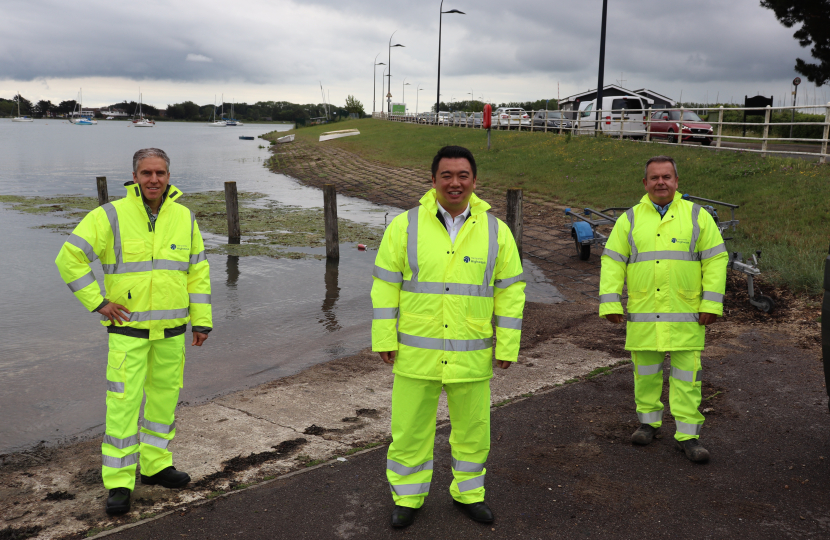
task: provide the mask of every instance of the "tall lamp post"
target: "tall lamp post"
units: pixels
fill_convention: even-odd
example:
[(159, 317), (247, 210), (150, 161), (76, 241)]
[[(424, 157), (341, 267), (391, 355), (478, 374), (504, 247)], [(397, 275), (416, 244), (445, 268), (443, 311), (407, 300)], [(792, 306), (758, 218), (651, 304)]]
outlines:
[[(389, 81), (387, 86), (391, 95), (391, 47), (405, 47), (401, 44), (397, 44), (393, 45), (391, 43), (392, 38), (396, 32), (396, 30), (390, 37), (389, 41), (388, 52), (388, 72), (387, 77), (389, 77)], [(388, 113), (391, 114), (391, 96), (388, 99)]]
[(406, 83), (406, 78), (404, 78), (402, 86), (402, 101), (404, 104), (406, 103), (405, 98), (405, 86), (407, 85), (411, 85), (411, 83)]
[[(599, 67), (597, 89), (597, 105), (594, 110), (599, 111), (602, 107), (604, 76), (605, 45), (606, 35), (607, 5), (607, 0), (603, 0), (601, 24), (601, 33), (600, 48)], [(595, 135), (599, 136), (600, 113), (596, 111)]]
[(443, 9), (443, 0), (441, 0), (441, 4), (439, 10), (439, 36), (438, 59), (438, 68), (437, 89), (436, 110), (436, 114), (438, 114), (440, 110), (440, 72), (441, 50), (442, 17), (445, 13), (449, 14), (451, 13), (462, 14), (466, 14), (458, 10), (454, 9), (444, 12)]
[(419, 92), (423, 90), (424, 89), (421, 89), (419, 84), (418, 84), (416, 92), (416, 116), (418, 113), (418, 106), (419, 96)]
[(382, 75), (382, 102), (385, 95), (385, 90), (384, 92), (385, 86), (386, 73), (387, 67), (384, 67), (384, 69)]
[(387, 65), (384, 63), (376, 63), (377, 57), (380, 53), (377, 54), (373, 64), (374, 64), (373, 69), (373, 115), (377, 107), (376, 106), (376, 65)]

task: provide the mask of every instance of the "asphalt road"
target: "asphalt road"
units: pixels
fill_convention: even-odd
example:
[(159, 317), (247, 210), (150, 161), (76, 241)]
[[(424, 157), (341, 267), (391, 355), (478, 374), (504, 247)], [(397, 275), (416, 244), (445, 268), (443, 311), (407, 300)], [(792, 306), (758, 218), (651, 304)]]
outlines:
[(628, 438), (637, 425), (633, 401), (633, 382), (630, 366), (495, 409), (492, 415), (492, 444), (486, 483), (488, 501), (497, 516), (492, 527), (471, 522), (452, 505), (448, 490), (450, 478), (449, 428), (439, 428), (432, 493), (413, 526), (401, 531), (390, 529), (391, 498), (384, 474), (384, 448), (209, 502), (114, 534), (109, 539), (233, 538), (413, 538), (741, 538), (828, 538), (830, 529), (830, 423), (821, 365), (816, 349), (798, 348), (796, 342), (758, 331), (748, 331), (720, 345), (719, 359), (704, 358), (704, 409), (707, 417), (701, 440), (713, 455), (706, 465), (692, 464), (673, 447), (673, 419), (667, 413), (662, 438), (644, 448), (631, 446)]

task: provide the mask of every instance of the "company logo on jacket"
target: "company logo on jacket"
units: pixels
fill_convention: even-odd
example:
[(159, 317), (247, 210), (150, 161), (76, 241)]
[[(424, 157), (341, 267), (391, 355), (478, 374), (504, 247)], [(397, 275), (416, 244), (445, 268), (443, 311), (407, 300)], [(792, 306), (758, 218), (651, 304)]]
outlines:
[(471, 262), (475, 264), (486, 264), (486, 261), (482, 258), (465, 256), (463, 260), (466, 264)]
[(688, 244), (691, 242), (688, 240), (684, 239), (680, 239), (672, 238), (672, 243)]
[(188, 250), (190, 249), (189, 246), (175, 245), (177, 244), (171, 244), (170, 249), (174, 251), (179, 250)]

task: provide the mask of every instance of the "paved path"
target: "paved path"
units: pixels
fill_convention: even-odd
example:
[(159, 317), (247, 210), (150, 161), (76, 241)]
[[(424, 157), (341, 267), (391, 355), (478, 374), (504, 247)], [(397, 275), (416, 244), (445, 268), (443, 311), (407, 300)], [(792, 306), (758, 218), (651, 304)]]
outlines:
[(708, 465), (693, 465), (674, 448), (670, 414), (663, 429), (664, 437), (646, 448), (634, 447), (627, 441), (636, 424), (632, 396), (633, 381), (630, 366), (493, 410), (492, 451), (488, 462), (487, 497), (498, 517), (491, 527), (470, 522), (453, 507), (447, 490), (450, 480), (449, 427), (439, 429), (432, 494), (411, 529), (392, 531), (388, 524), (392, 504), (384, 475), (385, 449), (373, 451), (168, 515), (111, 536), (118, 539), (225, 538), (385, 538), (404, 535), (411, 538), (697, 538), (827, 538), (830, 533), (830, 422), (816, 349), (804, 349), (776, 334), (747, 328), (730, 339), (723, 339), (704, 363), (704, 410), (707, 417), (702, 440), (714, 456)]

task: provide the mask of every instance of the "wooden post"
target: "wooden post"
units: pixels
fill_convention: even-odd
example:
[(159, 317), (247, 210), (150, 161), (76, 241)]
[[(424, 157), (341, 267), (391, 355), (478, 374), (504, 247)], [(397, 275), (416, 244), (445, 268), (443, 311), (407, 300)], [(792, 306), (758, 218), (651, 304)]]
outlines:
[(826, 163), (827, 159), (828, 143), (828, 137), (830, 134), (830, 102), (828, 102), (825, 109), (825, 116), (823, 136), (821, 153), (820, 162), (822, 164)]
[(106, 177), (96, 177), (97, 187), (99, 206), (101, 206), (108, 203), (108, 190)]
[(236, 182), (229, 181), (225, 183), (225, 194), (226, 208), (228, 227), (228, 244), (240, 244), (241, 233), (238, 208), (238, 200)]
[(649, 143), (651, 139), (650, 136), (650, 128), (652, 112), (652, 108), (650, 107), (649, 107), (647, 112), (646, 129), (645, 141)]
[(762, 157), (766, 157), (767, 153), (769, 129), (770, 124), (771, 110), (770, 105), (766, 105), (765, 120), (763, 132), (762, 147)]
[(507, 209), (506, 222), (512, 232), (517, 245), (518, 251), (521, 259), (523, 253), (522, 249), (523, 221), (522, 209), (523, 193), (522, 189), (514, 188), (507, 190)]
[(722, 133), (723, 121), (724, 113), (724, 109), (722, 105), (719, 108), (718, 126), (716, 147), (721, 149)]
[(822, 351), (825, 380), (825, 385), (829, 396), (830, 394), (830, 255), (828, 255), (825, 261), (824, 276), (824, 282), (823, 286), (824, 290), (821, 319)]
[(325, 231), (326, 243), (326, 255), (328, 260), (339, 260), (339, 237), (337, 213), (336, 190), (334, 184), (325, 184), (323, 188), (324, 200)]

